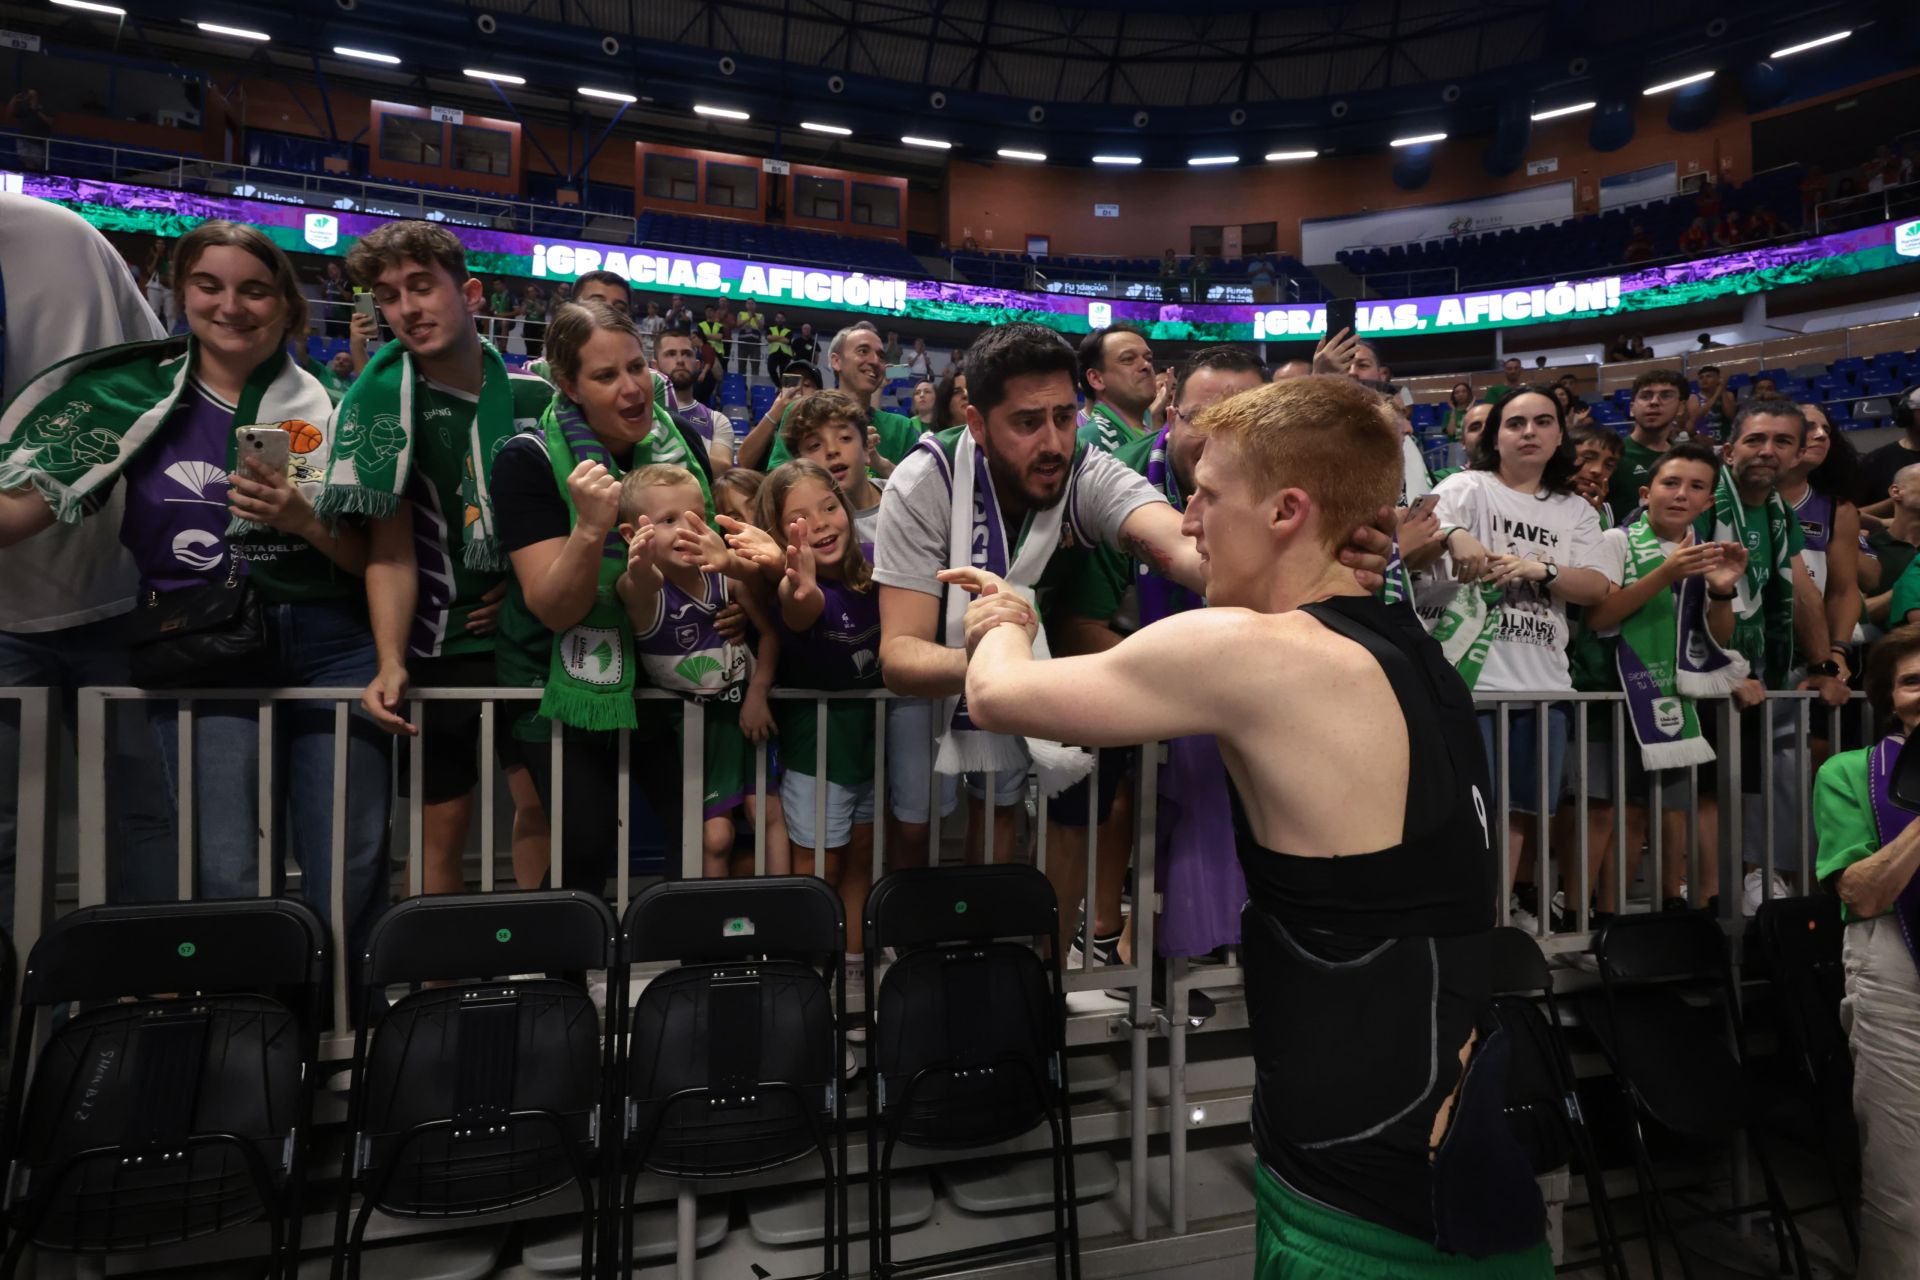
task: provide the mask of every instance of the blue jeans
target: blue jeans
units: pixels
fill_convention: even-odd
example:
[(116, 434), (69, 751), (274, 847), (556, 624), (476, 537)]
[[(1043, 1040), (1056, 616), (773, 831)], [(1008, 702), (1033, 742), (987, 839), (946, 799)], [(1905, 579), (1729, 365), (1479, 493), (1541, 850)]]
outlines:
[[(109, 753), (106, 784), (108, 857), (111, 896), (118, 901), (136, 900), (134, 887), (153, 869), (172, 867), (176, 848), (171, 813), (163, 798), (164, 777), (137, 703), (117, 700), (108, 704)], [(74, 688), (128, 684), (127, 659), (121, 637), (124, 619), (115, 618), (45, 633), (0, 633), (0, 687), (48, 687), (62, 692), (63, 713), (71, 720)], [(0, 703), (0, 914), (0, 919), (12, 931), (17, 835), (17, 792), (19, 772), (19, 721), (16, 709)], [(51, 859), (52, 849), (31, 853)]]
[[(1509, 710), (1508, 753), (1508, 812), (1535, 815), (1541, 798), (1537, 737), (1539, 716), (1533, 704), (1512, 704)], [(1569, 703), (1555, 703), (1548, 706), (1547, 726), (1548, 768), (1545, 795), (1548, 815), (1555, 812), (1559, 803), (1571, 722)], [(1498, 794), (1499, 778), (1496, 712), (1482, 709), (1477, 716), (1487, 757), (1489, 773)]]
[[(258, 730), (255, 704), (202, 702), (195, 706), (194, 755), (197, 899), (251, 898), (258, 893)], [(333, 704), (303, 701), (276, 706), (274, 874), (277, 889), (287, 850), (302, 869), (303, 898), (331, 926), (334, 763)], [(350, 964), (362, 954), (373, 924), (388, 902), (387, 835), (390, 800), (389, 737), (374, 726), (355, 700), (349, 720), (345, 788), (345, 943)], [(377, 673), (377, 657), (363, 612), (334, 602), (265, 605), (267, 650), (249, 684), (261, 687), (333, 686), (360, 689)], [(176, 703), (149, 703), (151, 725), (167, 767), (167, 802), (173, 806), (178, 791), (179, 759)], [(160, 901), (177, 897), (171, 873), (152, 887)]]

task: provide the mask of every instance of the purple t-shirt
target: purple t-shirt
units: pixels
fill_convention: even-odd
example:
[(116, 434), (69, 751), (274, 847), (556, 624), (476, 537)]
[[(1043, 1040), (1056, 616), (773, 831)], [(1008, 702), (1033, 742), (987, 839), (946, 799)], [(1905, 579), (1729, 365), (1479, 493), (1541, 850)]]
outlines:
[[(794, 632), (780, 624), (780, 684), (797, 688), (840, 690), (879, 686), (880, 619), (877, 588), (871, 586), (864, 592), (856, 591), (843, 582), (816, 578), (824, 601), (821, 615), (807, 632)], [(863, 552), (871, 561), (872, 547), (863, 545)]]
[(226, 579), (231, 548), (225, 533), (231, 514), (228, 507), (229, 468), (235, 409), (219, 401), (195, 382), (190, 382), (171, 420), (158, 433), (158, 437), (126, 467), (121, 477), (126, 497), (120, 535), (148, 588), (169, 591)]

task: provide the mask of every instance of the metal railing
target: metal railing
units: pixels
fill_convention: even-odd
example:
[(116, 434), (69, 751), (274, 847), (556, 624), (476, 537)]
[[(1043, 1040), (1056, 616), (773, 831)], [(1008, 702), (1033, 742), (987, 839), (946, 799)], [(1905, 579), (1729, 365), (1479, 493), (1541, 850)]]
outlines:
[[(1621, 804), (1631, 742), (1622, 694), (1479, 694), (1476, 705), (1494, 718), (1494, 798), (1487, 826), (1499, 845), (1499, 922), (1512, 920), (1509, 891), (1516, 868), (1508, 818), (1528, 806), (1507, 784), (1521, 716), (1545, 723), (1550, 705), (1570, 708), (1562, 819), (1549, 819), (1549, 743), (1536, 733), (1534, 816), (1522, 826), (1536, 846), (1534, 879), (1540, 902), (1532, 930), (1541, 947), (1564, 965), (1589, 945), (1593, 923), (1591, 890), (1605, 855), (1593, 846), (1591, 820), (1599, 804), (1612, 804), (1609, 872), (1616, 911), (1661, 910), (1669, 858), (1682, 858), (1693, 906), (1718, 893), (1718, 919), (1737, 949), (1741, 932), (1743, 864), (1759, 870), (1759, 898), (1771, 898), (1777, 872), (1792, 893), (1815, 890), (1809, 799), (1815, 756), (1869, 741), (1855, 715), (1863, 704), (1824, 708), (1811, 694), (1771, 693), (1759, 709), (1736, 715), (1730, 701), (1706, 706), (1718, 753), (1718, 785), (1704, 786), (1697, 767), (1665, 776), (1646, 798), (1646, 854), (1640, 878), (1627, 876), (1628, 802)], [(1092, 946), (1100, 888), (1093, 797), (1099, 793), (1099, 764), (1087, 781), (1085, 903), (1079, 939), (1086, 967), (1068, 971), (1070, 1045), (1126, 1041), (1130, 1072), (1125, 1110), (1081, 1135), (1090, 1144), (1126, 1141), (1130, 1152), (1129, 1228), (1134, 1241), (1149, 1234), (1150, 1134), (1168, 1134), (1168, 1216), (1176, 1235), (1189, 1226), (1188, 1136), (1194, 1129), (1242, 1125), (1251, 1111), (1251, 1079), (1195, 1096), (1188, 1091), (1189, 1036), (1247, 1025), (1237, 950), (1229, 948), (1224, 965), (1155, 959), (1157, 793), (1160, 747), (1139, 752), (1132, 826), (1133, 961), (1097, 965)], [(333, 1035), (323, 1041), (323, 1057), (347, 1056), (345, 770), (349, 727), (362, 691), (356, 688), (165, 691), (86, 687), (78, 691), (78, 869), (75, 906), (108, 900), (109, 707), (129, 701), (176, 703), (178, 836), (175, 880), (183, 898), (196, 890), (195, 772), (247, 768), (245, 759), (195, 760), (193, 725), (207, 703), (251, 704), (256, 717), (257, 888), (270, 894), (285, 876), (274, 804), (289, 782), (278, 777), (273, 749), (291, 703), (327, 707), (334, 768), (328, 914), (334, 939)], [(30, 834), (47, 828), (57, 763), (47, 690), (11, 689), (0, 695), (20, 705), (20, 854), (16, 922), (23, 958), (40, 926), (35, 904), (49, 902), (54, 881), (51, 843)], [(416, 781), (431, 750), (477, 751), (482, 762), (477, 807), (478, 888), (491, 893), (513, 885), (499, 874), (498, 775), (491, 762), (502, 719), (541, 697), (538, 689), (459, 688), (411, 690), (409, 718), (418, 725), (425, 702), (480, 702), (478, 741), (401, 740)], [(891, 694), (880, 690), (830, 693), (776, 688), (773, 699), (813, 704), (817, 760), (827, 760), (834, 704), (871, 705), (875, 817), (870, 872), (877, 881), (889, 861), (886, 825)], [(684, 878), (702, 875), (704, 715), (684, 715), (680, 734), (680, 830), (664, 834)], [(623, 908), (633, 895), (631, 785), (636, 767), (673, 767), (664, 756), (637, 763), (629, 731), (616, 732), (614, 901)], [(388, 819), (410, 895), (423, 884), (424, 805), (418, 781)], [(764, 743), (754, 750), (753, 866), (762, 873), (768, 856), (769, 753)], [(1029, 796), (1031, 860), (1043, 870), (1059, 851), (1045, 796)], [(568, 797), (563, 732), (555, 725), (546, 743), (553, 777), (547, 812), (606, 797)], [(1762, 734), (1756, 815), (1743, 810), (1742, 735)], [(1663, 822), (1668, 777), (1680, 778), (1688, 824), (1682, 848), (1673, 848)], [(1149, 1092), (1150, 1040), (1157, 1035), (1168, 1040), (1165, 1115)], [(935, 862), (943, 849), (942, 779), (930, 769), (928, 844)], [(1218, 1015), (1204, 1031), (1186, 1012), (1195, 990), (1222, 992)], [(550, 830), (552, 884), (581, 850), (568, 849), (560, 822)], [(998, 845), (989, 819), (979, 835), (985, 861), (1019, 856)], [(825, 839), (827, 791), (816, 785), (813, 820), (816, 842)], [(1589, 729), (1605, 723), (1613, 732), (1605, 754), (1586, 751)], [(1553, 911), (1555, 868), (1567, 871), (1565, 916)], [(1167, 998), (1153, 1007), (1154, 965), (1166, 964)], [(1702, 836), (1701, 818), (1710, 798), (1719, 817), (1711, 838)], [(664, 690), (638, 690), (641, 701), (688, 704)], [(1591, 795), (1601, 775), (1610, 779), (1609, 802)], [(997, 790), (990, 774), (981, 792), (983, 813)], [(1103, 989), (1122, 995), (1119, 1005), (1085, 996)], [(563, 1206), (527, 1209), (533, 1217), (569, 1211)], [(1078, 904), (1062, 901), (1063, 920)]]
[(56, 863), (55, 807), (60, 753), (55, 750), (54, 699), (49, 689), (0, 686), (0, 741), (11, 738), (0, 751), (0, 811), (11, 816), (13, 848), (0, 853), (13, 859), (12, 916), (8, 925), (16, 954), (13, 991), (5, 993), (10, 1014), (6, 1030), (11, 1045), (11, 1011), (18, 1008), (19, 983), (26, 958), (53, 914)]
[(1813, 215), (1815, 234), (1822, 234), (1869, 226), (1912, 214), (1920, 214), (1920, 180), (1886, 186), (1880, 191), (1859, 193), (1822, 200), (1815, 205)]

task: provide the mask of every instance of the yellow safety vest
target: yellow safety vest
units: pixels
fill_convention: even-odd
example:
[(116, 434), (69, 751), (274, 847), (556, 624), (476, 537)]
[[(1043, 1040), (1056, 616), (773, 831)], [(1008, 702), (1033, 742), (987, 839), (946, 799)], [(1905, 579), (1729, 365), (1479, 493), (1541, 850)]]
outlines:
[(768, 354), (773, 355), (783, 354), (791, 356), (793, 352), (791, 337), (793, 330), (789, 327), (774, 326), (767, 330)]

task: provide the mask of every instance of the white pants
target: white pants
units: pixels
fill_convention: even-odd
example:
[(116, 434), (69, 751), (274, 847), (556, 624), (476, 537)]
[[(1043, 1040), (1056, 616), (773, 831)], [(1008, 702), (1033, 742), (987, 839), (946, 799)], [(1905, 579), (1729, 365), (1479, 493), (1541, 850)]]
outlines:
[(1861, 1139), (1862, 1201), (1860, 1220), (1861, 1254), (1857, 1280), (1888, 1280), (1913, 1277), (1920, 1268), (1920, 968), (1906, 946), (1897, 919), (1889, 914), (1847, 925), (1843, 941), (1845, 996), (1840, 1010), (1855, 1066), (1853, 1102)]

